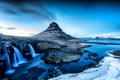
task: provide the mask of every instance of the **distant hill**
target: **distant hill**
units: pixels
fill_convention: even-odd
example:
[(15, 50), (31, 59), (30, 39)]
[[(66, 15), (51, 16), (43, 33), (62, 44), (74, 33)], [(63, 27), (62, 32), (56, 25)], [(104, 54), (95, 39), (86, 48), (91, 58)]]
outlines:
[(32, 37), (39, 39), (43, 39), (42, 38), (46, 39), (50, 38), (54, 38), (67, 39), (65, 40), (70, 39), (75, 39), (77, 38), (70, 36), (72, 35), (69, 35), (62, 31), (62, 30), (58, 25), (57, 23), (53, 22), (52, 22), (46, 30)]
[(3, 36), (2, 32), (1, 34), (0, 32), (0, 36)]

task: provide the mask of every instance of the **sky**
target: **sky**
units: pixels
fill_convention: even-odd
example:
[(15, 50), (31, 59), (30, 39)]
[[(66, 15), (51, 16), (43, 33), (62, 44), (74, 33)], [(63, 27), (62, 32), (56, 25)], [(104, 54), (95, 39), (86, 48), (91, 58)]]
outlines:
[(98, 36), (109, 37), (115, 37), (120, 38), (120, 3), (118, 2), (110, 1), (112, 2), (98, 1), (94, 1), (96, 0), (91, 1), (87, 0), (83, 1), (71, 0), (72, 1), (64, 0), (63, 1), (57, 0), (16, 0), (0, 0), (0, 33), (7, 35), (22, 36), (32, 36), (37, 34), (43, 31), (48, 27), (51, 22), (57, 22), (60, 27), (66, 33), (76, 37), (94, 37)]

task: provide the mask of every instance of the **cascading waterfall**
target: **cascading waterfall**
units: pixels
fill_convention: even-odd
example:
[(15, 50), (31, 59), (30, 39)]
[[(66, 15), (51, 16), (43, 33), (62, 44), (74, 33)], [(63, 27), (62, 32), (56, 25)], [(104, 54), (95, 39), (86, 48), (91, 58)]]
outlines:
[[(19, 65), (19, 64), (27, 62), (26, 61), (26, 60), (23, 56), (21, 52), (20, 53), (19, 49), (13, 46), (12, 46), (14, 50), (14, 53), (9, 55), (10, 49), (9, 51), (9, 47), (8, 49), (9, 45), (5, 45), (5, 50), (7, 61), (7, 65), (6, 63), (7, 67), (7, 71), (4, 73), (8, 75), (13, 73), (13, 72), (16, 70), (12, 68), (20, 66)], [(35, 56), (35, 52), (31, 44), (28, 44), (29, 48), (29, 53), (32, 57), (33, 59)], [(10, 58), (10, 55), (13, 55), (13, 63)], [(10, 63), (12, 62), (12, 64)]]
[(28, 44), (30, 51), (29, 52), (33, 59), (35, 56), (35, 52), (31, 44)]
[(20, 50), (15, 47), (13, 47), (14, 49), (14, 56), (13, 65), (12, 63), (13, 67), (16, 67), (20, 64), (26, 62), (22, 55), (23, 54), (19, 51)]
[(17, 61), (17, 57), (15, 53), (14, 52), (13, 64), (12, 65), (13, 67), (17, 67), (18, 65)]
[(6, 70), (5, 74), (10, 74), (14, 72), (16, 70), (12, 69), (12, 67), (10, 63), (11, 62), (10, 59), (8, 51), (8, 47), (7, 46), (5, 50), (7, 61), (7, 65), (6, 63), (7, 67), (7, 72)]
[(9, 52), (9, 51), (7, 47), (6, 48), (5, 50), (7, 59), (7, 72), (6, 70), (5, 74), (10, 74), (14, 72), (15, 70), (11, 68), (14, 67), (18, 67), (19, 64), (24, 63), (26, 62), (22, 55), (22, 54), (17, 48), (13, 46), (14, 51), (13, 56), (13, 62), (11, 66), (11, 61), (9, 55), (10, 57)]
[(7, 49), (4, 51), (6, 52), (7, 64), (7, 69), (9, 70), (13, 69), (11, 67), (9, 55), (7, 51)]

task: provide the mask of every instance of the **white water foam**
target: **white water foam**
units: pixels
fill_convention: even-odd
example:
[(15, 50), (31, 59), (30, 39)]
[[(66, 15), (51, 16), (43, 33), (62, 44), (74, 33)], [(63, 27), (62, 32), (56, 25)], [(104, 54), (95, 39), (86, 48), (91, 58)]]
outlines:
[(9, 69), (11, 70), (8, 70), (4, 73), (8, 75), (9, 75), (15, 72), (15, 69)]

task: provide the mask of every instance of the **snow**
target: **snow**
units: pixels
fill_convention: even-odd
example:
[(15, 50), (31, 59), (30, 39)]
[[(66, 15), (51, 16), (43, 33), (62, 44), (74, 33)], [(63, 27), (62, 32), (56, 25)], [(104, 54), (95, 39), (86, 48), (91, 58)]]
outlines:
[(108, 56), (109, 57), (105, 57), (99, 64), (100, 65), (102, 65), (96, 68), (91, 68), (84, 71), (80, 73), (76, 73), (70, 74), (72, 73), (66, 74), (64, 74), (58, 77), (49, 79), (50, 80), (120, 80), (120, 60), (119, 59)]
[(120, 35), (117, 34), (120, 34), (120, 32), (112, 32), (110, 33), (104, 33), (100, 34), (90, 35), (90, 37), (95, 38), (95, 37), (108, 38), (120, 38)]

